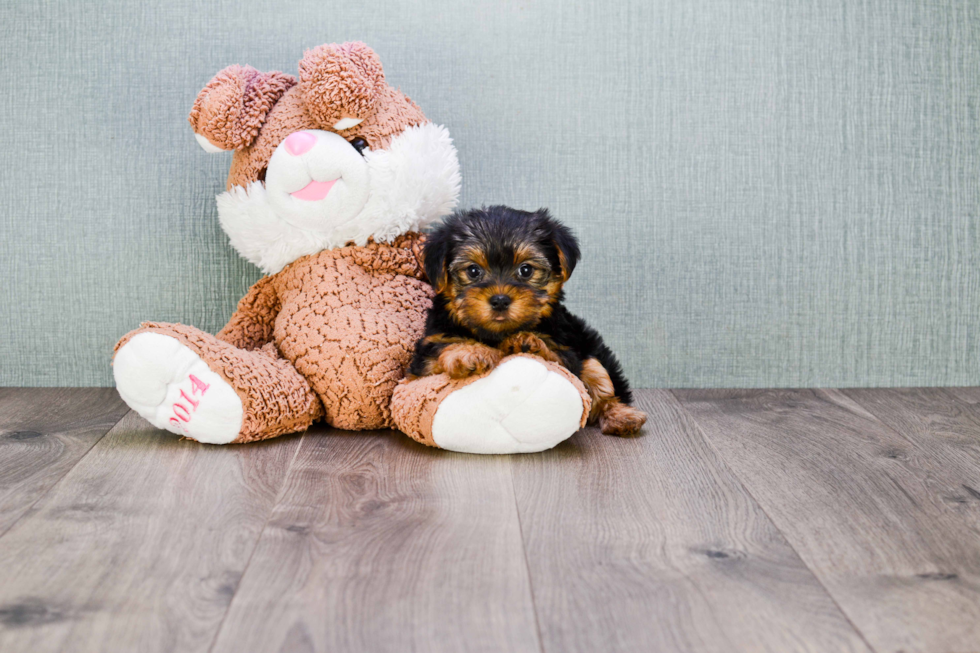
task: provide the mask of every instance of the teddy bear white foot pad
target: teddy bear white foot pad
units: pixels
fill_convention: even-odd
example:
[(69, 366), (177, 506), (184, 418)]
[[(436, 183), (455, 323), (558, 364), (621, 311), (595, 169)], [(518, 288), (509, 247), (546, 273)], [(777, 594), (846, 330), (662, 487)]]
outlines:
[(114, 374), (118, 392), (127, 405), (156, 427), (205, 443), (224, 444), (233, 441), (241, 430), (243, 411), (242, 402), (232, 386), (217, 374), (192, 350), (173, 337), (151, 332), (143, 332), (134, 336), (117, 352), (114, 362)]
[(584, 408), (581, 396), (575, 386), (564, 377), (536, 361), (522, 356), (505, 362), (487, 376), (450, 394), (441, 403), (432, 421), (432, 438), (440, 448), (458, 452), (488, 454), (532, 453), (550, 449), (571, 436), (578, 430)]

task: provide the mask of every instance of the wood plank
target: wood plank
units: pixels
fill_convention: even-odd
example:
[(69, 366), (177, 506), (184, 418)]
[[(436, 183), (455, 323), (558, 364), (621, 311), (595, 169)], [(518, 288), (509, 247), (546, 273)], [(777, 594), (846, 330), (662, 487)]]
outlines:
[(753, 391), (689, 390), (675, 393), (695, 418), (713, 447), (734, 471), (876, 651), (972, 651), (980, 646), (980, 538), (967, 522), (938, 497), (936, 481), (947, 477), (941, 462), (928, 451), (914, 450), (910, 442), (842, 393), (829, 390), (789, 390)]
[(2, 388), (0, 392), (0, 537), (29, 510), (31, 506), (68, 472), (129, 410), (112, 388)]
[(949, 387), (941, 389), (943, 393), (950, 395), (957, 402), (966, 409), (969, 415), (961, 418), (966, 423), (958, 428), (962, 428), (967, 429), (967, 436), (972, 435), (971, 441), (976, 439), (976, 432), (972, 429), (975, 427), (980, 428), (980, 387)]
[(132, 412), (113, 428), (42, 500), (0, 540), (0, 651), (206, 651), (210, 646), (271, 509), (301, 439), (295, 435), (246, 446), (211, 446), (183, 440), (153, 428)]
[(908, 445), (889, 454), (902, 460), (908, 465), (921, 468), (921, 473), (931, 492), (925, 498), (933, 503), (932, 509), (952, 513), (971, 526), (975, 532), (980, 533), (980, 389), (907, 388), (903, 389), (850, 389), (842, 391), (907, 440)]
[(397, 433), (321, 437), (312, 433), (304, 439), (280, 499), (235, 597), (214, 651), (271, 650), (338, 651), (539, 651), (515, 504), (508, 458), (462, 455), (426, 448)]
[(980, 409), (980, 387), (949, 387), (942, 390), (953, 396), (959, 401), (968, 405), (975, 410)]
[(868, 651), (867, 646), (825, 590), (747, 492), (706, 443), (697, 427), (668, 391), (637, 391), (638, 405), (650, 414), (644, 435), (633, 439), (610, 438), (590, 427), (551, 452), (515, 459), (515, 484), (544, 651)]

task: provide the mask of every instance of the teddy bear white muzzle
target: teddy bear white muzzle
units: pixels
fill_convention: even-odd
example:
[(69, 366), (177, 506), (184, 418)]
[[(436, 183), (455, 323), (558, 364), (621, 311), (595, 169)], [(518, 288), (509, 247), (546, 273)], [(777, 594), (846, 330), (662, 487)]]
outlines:
[(408, 128), (393, 138), (386, 149), (357, 149), (336, 133), (307, 129), (290, 134), (278, 147), (270, 159), (264, 181), (254, 181), (245, 186), (235, 186), (217, 197), (219, 220), (235, 250), (271, 275), (299, 257), (351, 243), (363, 245), (371, 238), (378, 242), (389, 242), (401, 234), (418, 230), (454, 209), (460, 186), (459, 166), (451, 138), (444, 127), (428, 123)]
[(368, 168), (363, 156), (347, 141), (337, 134), (319, 130), (303, 130), (289, 135), (277, 148), (270, 159), (266, 175), (265, 186), (270, 205), (281, 218), (292, 225), (304, 229), (319, 230), (326, 226), (337, 226), (357, 216), (367, 202), (370, 192), (370, 182)]

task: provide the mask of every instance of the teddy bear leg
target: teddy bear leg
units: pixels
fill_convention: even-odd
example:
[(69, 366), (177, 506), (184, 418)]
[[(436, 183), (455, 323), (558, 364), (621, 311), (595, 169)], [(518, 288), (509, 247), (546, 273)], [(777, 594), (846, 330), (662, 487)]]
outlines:
[(456, 381), (443, 374), (405, 381), (396, 388), (392, 400), (392, 413), (397, 427), (421, 443), (458, 452), (496, 454), (527, 453), (549, 449), (570, 437), (585, 424), (591, 405), (589, 395), (579, 379), (562, 367), (525, 353), (506, 357), (489, 373)]
[(116, 383), (120, 395), (129, 406), (155, 426), (200, 442), (219, 444), (259, 440), (305, 429), (322, 414), (322, 405), (306, 381), (287, 360), (281, 359), (272, 344), (253, 351), (239, 349), (195, 328), (183, 325), (145, 323), (143, 327), (124, 336), (117, 346), (113, 364)]

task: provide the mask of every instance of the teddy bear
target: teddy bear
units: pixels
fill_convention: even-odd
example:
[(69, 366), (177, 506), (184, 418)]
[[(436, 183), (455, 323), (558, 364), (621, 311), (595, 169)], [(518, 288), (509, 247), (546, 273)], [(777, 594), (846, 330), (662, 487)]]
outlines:
[(525, 353), (507, 357), (491, 373), (454, 380), (442, 375), (407, 380), (404, 375), (433, 297), (420, 260), (425, 227), (453, 210), (459, 197), (460, 176), (456, 150), (446, 128), (430, 122), (410, 98), (387, 84), (378, 55), (364, 43), (322, 45), (304, 52), (297, 77), (234, 64), (217, 73), (199, 94), (188, 117), (198, 143), (208, 152), (233, 152), (225, 192), (217, 196), (218, 218), (234, 249), (266, 274), (247, 291), (225, 327), (213, 335), (188, 325), (148, 322), (119, 339), (113, 359), (114, 380), (123, 401), (154, 426), (206, 444), (244, 443), (302, 431), (320, 419), (339, 430), (399, 429), (424, 445), (471, 453), (512, 453), (540, 451), (557, 445), (584, 425), (591, 403), (583, 384), (564, 368)]

